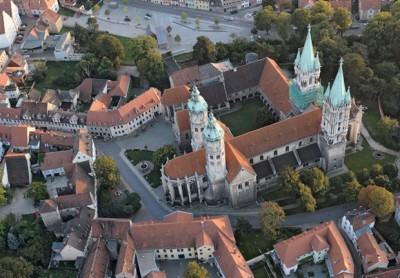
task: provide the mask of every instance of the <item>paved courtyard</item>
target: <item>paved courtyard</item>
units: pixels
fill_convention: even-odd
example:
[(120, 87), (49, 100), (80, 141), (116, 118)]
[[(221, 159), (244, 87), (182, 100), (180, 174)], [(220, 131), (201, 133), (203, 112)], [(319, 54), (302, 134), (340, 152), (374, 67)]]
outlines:
[[(165, 271), (167, 275), (167, 277), (182, 278), (187, 265), (191, 260), (187, 259), (179, 259), (179, 260), (157, 261), (158, 266), (161, 271)], [(209, 276), (210, 278), (214, 278), (221, 277), (217, 274), (218, 272), (217, 268), (216, 266), (212, 266), (208, 263), (200, 264), (208, 270)]]
[(34, 207), (34, 203), (33, 199), (25, 199), (23, 195), (27, 188), (16, 188), (14, 192), (14, 196), (11, 204), (8, 205), (3, 207), (0, 207), (0, 219), (3, 219), (7, 214), (12, 213), (16, 215), (18, 217), (24, 214), (28, 214), (33, 213), (38, 210), (38, 209)]

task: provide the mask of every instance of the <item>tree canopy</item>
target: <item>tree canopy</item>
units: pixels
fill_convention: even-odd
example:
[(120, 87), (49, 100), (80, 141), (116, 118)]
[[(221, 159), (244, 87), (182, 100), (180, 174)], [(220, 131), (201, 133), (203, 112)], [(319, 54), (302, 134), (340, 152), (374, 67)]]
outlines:
[(275, 23), (277, 31), (282, 40), (286, 41), (288, 38), (291, 26), (291, 23), (292, 19), (290, 14), (285, 12), (281, 12), (276, 19), (276, 21)]
[(7, 278), (19, 277), (20, 278), (28, 278), (32, 276), (34, 271), (34, 267), (29, 263), (22, 259), (17, 257), (11, 257), (7, 256), (0, 259), (0, 272), (2, 277)]
[(216, 61), (217, 50), (214, 44), (208, 37), (204, 36), (199, 36), (196, 43), (193, 47), (193, 58), (197, 60), (199, 65), (201, 65)]
[(208, 278), (209, 276), (207, 269), (202, 266), (201, 266), (195, 261), (190, 261), (188, 264), (187, 268), (185, 270), (184, 275), (183, 273), (184, 278)]
[(314, 212), (316, 208), (316, 199), (313, 197), (311, 189), (307, 186), (300, 182), (298, 186), (299, 190), (299, 202), (301, 206), (309, 212)]
[(260, 107), (262, 108), (257, 109), (256, 120), (256, 124), (258, 128), (260, 128), (271, 124), (275, 122), (277, 122), (276, 121), (272, 113), (269, 109), (265, 107)]
[(395, 208), (394, 205), (394, 199), (393, 194), (384, 188), (379, 186), (372, 185), (368, 185), (367, 187), (361, 189), (358, 196), (358, 202), (362, 205), (370, 208), (373, 213), (377, 216), (379, 220), (383, 222), (387, 222), (390, 218)]
[(268, 33), (276, 19), (276, 16), (272, 6), (265, 6), (261, 11), (257, 12), (257, 13), (254, 18), (256, 28), (259, 30), (264, 30)]
[(282, 208), (275, 202), (270, 202), (272, 201), (268, 202), (265, 202), (261, 205), (259, 213), (259, 218), (261, 229), (265, 236), (268, 236), (269, 238), (276, 239), (278, 232), (277, 230), (280, 226), (283, 220), (284, 220), (285, 214)]
[(28, 188), (28, 189), (24, 194), (24, 198), (32, 198), (36, 203), (40, 201), (40, 200), (44, 200), (49, 198), (49, 195), (47, 191), (47, 187), (45, 183), (43, 182), (32, 182), (32, 183)]
[(113, 63), (114, 67), (115, 68), (119, 67), (121, 58), (125, 57), (125, 50), (123, 46), (119, 40), (113, 36), (105, 34), (103, 34), (98, 36), (96, 40), (95, 45), (96, 56), (101, 57), (107, 56), (106, 57)]
[(242, 216), (240, 216), (239, 218), (238, 216), (237, 222), (235, 226), (235, 236), (238, 240), (238, 238), (242, 238), (244, 237), (251, 232), (252, 228), (252, 226), (248, 220), (248, 219)]
[(119, 169), (111, 156), (99, 156), (95, 161), (94, 165), (94, 169), (96, 176), (98, 182), (100, 186), (108, 189), (117, 187), (120, 183), (120, 174)]
[(332, 17), (332, 21), (336, 29), (340, 32), (341, 36), (342, 36), (345, 31), (349, 30), (350, 27), (352, 23), (351, 17), (351, 13), (346, 9), (342, 7), (340, 7), (334, 11)]
[(290, 166), (286, 166), (279, 172), (277, 182), (284, 190), (290, 193), (293, 193), (298, 192), (298, 186), (300, 182), (300, 176), (298, 172)]
[(135, 65), (141, 59), (146, 58), (150, 52), (153, 52), (157, 50), (157, 41), (151, 36), (145, 35), (141, 35), (131, 39), (129, 43), (131, 55), (132, 59), (135, 61)]
[(161, 165), (166, 163), (167, 159), (170, 159), (174, 157), (175, 154), (176, 156), (176, 151), (174, 147), (172, 145), (168, 144), (166, 145), (165, 145), (156, 150), (153, 154), (153, 161), (156, 167), (159, 169), (161, 168)]
[(300, 177), (301, 181), (311, 189), (312, 193), (322, 193), (326, 191), (329, 183), (329, 180), (321, 170), (315, 167), (311, 167), (301, 172)]

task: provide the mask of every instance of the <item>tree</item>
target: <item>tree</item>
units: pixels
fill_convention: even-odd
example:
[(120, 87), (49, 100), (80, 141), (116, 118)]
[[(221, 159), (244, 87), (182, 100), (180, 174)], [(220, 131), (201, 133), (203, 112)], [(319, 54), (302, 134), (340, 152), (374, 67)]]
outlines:
[(392, 135), (394, 131), (395, 130), (399, 127), (399, 123), (397, 119), (394, 119), (388, 116), (385, 116), (379, 120), (378, 123), (378, 130), (381, 137), (382, 137), (385, 144), (390, 144), (390, 143), (392, 139)]
[(129, 9), (126, 5), (124, 8), (124, 13), (126, 13), (126, 15), (129, 11)]
[(352, 94), (358, 96), (365, 98), (366, 97), (361, 90), (362, 89), (361, 85), (367, 84), (371, 81), (373, 76), (373, 72), (371, 68), (367, 67), (366, 62), (360, 54), (353, 53), (349, 53), (344, 56), (344, 60), (343, 69), (346, 83), (351, 89)]
[(256, 16), (254, 17), (255, 23), (255, 27), (259, 30), (265, 30), (269, 35), (269, 31), (276, 19), (276, 15), (271, 6), (265, 6), (261, 11), (257, 12)]
[(34, 269), (32, 265), (21, 258), (17, 257), (3, 257), (0, 261), (0, 272), (2, 275), (2, 277), (9, 278), (17, 277), (20, 278), (28, 278), (32, 276)]
[(215, 18), (214, 21), (214, 25), (215, 23), (216, 28), (218, 28), (218, 26), (220, 23), (220, 22), (219, 18)]
[(118, 68), (120, 64), (120, 59), (125, 56), (125, 51), (123, 46), (119, 40), (113, 36), (105, 34), (101, 34), (96, 40), (95, 45), (96, 56), (99, 57), (103, 57), (105, 56), (113, 62), (113, 64), (114, 68)]
[(170, 36), (171, 36), (172, 28), (169, 24), (166, 28), (166, 30), (169, 35)]
[(301, 206), (309, 212), (314, 212), (316, 208), (316, 201), (312, 194), (311, 189), (307, 186), (300, 182), (298, 186), (299, 190), (299, 196), (300, 194), (299, 202)]
[(145, 78), (150, 84), (151, 86), (160, 88), (165, 77), (164, 62), (159, 52), (150, 52), (147, 56), (143, 74)]
[(150, 52), (158, 51), (157, 48), (157, 42), (153, 37), (145, 35), (140, 35), (130, 40), (129, 44), (130, 54), (133, 59), (136, 65), (139, 60), (140, 60), (147, 57)]
[(181, 15), (181, 19), (183, 22), (187, 22), (186, 21), (188, 17), (187, 13), (186, 12), (182, 12)]
[(369, 169), (365, 168), (361, 169), (363, 170), (358, 171), (356, 175), (358, 180), (360, 184), (365, 186), (369, 184), (368, 182), (370, 178), (370, 176)]
[(262, 108), (257, 109), (256, 120), (256, 124), (258, 128), (260, 128), (271, 124), (275, 122), (275, 119), (271, 111), (265, 107), (260, 107)]
[(32, 198), (37, 204), (40, 200), (44, 200), (49, 198), (49, 195), (47, 191), (47, 187), (45, 183), (43, 182), (33, 182), (28, 188), (28, 189), (24, 194), (24, 198)]
[(124, 5), (128, 5), (129, 1), (130, 0), (122, 0), (122, 2)]
[(200, 23), (200, 19), (198, 18), (196, 18), (195, 22), (197, 29), (199, 29)]
[(198, 65), (201, 65), (216, 61), (216, 56), (217, 52), (216, 48), (214, 44), (208, 37), (204, 36), (199, 36), (196, 43), (193, 47), (193, 58), (197, 60), (198, 61)]
[(96, 75), (99, 64), (99, 61), (93, 53), (88, 53), (84, 55), (77, 65), (78, 68), (82, 75), (88, 78), (91, 78), (95, 76)]
[(343, 190), (343, 195), (346, 202), (351, 202), (357, 200), (358, 195), (362, 187), (358, 181), (357, 180), (353, 180), (353, 181), (346, 182), (345, 186)]
[(376, 177), (379, 175), (383, 174), (383, 167), (379, 164), (376, 164), (372, 165), (372, 166), (370, 170), (370, 177), (374, 179)]
[(34, 62), (33, 64), (34, 68), (33, 73), (33, 77), (34, 81), (38, 83), (43, 82), (46, 78), (47, 70), (46, 63), (44, 62)]
[[(7, 198), (6, 193), (7, 195), (6, 189), (2, 186), (4, 185), (0, 184), (0, 207), (3, 206), (5, 206), (7, 203)], [(2, 175), (3, 169), (1, 169), (0, 171), (1, 173), (1, 177)]]
[(306, 33), (308, 24), (310, 23), (311, 14), (309, 10), (307, 9), (299, 8), (301, 9), (295, 9), (295, 10), (291, 18), (292, 22), (292, 23), (297, 29), (296, 28), (296, 33), (303, 35)]
[(275, 7), (277, 1), (275, 0), (263, 0), (262, 2), (262, 6), (263, 8), (268, 6)]
[(291, 16), (290, 14), (285, 12), (281, 12), (278, 16), (275, 23), (277, 31), (282, 40), (286, 41), (288, 39), (289, 33), (291, 26)]
[(254, 27), (251, 29), (251, 34), (253, 35), (257, 35), (258, 33), (258, 29)]
[(97, 3), (95, 6), (94, 5), (92, 9), (93, 13), (97, 13), (99, 11), (100, 7)]
[(373, 185), (368, 185), (368, 186), (360, 190), (358, 197), (358, 202), (362, 205), (370, 208), (373, 213), (377, 216), (379, 220), (383, 222), (387, 222), (390, 218), (394, 210), (394, 198), (392, 193), (385, 189), (385, 188)]
[(262, 231), (264, 235), (272, 239), (276, 239), (278, 235), (278, 231), (277, 230), (280, 226), (284, 219), (285, 214), (282, 208), (277, 204), (279, 203), (268, 201), (270, 202), (265, 202), (261, 205), (259, 213), (259, 217), (260, 225)]
[(113, 68), (113, 64), (111, 60), (105, 56), (101, 58), (97, 71), (98, 72), (102, 72), (100, 71), (105, 70), (112, 69)]
[(293, 193), (298, 192), (298, 186), (300, 182), (300, 176), (298, 172), (293, 168), (290, 166), (286, 166), (279, 172), (277, 182), (286, 192)]
[(108, 16), (111, 14), (110, 10), (106, 9), (104, 13), (107, 17)]
[(300, 176), (300, 180), (311, 189), (312, 193), (322, 193), (327, 191), (327, 187), (329, 183), (328, 177), (319, 169), (315, 167), (311, 167), (311, 168), (305, 170), (301, 172)]
[(155, 165), (158, 169), (160, 169), (162, 164), (165, 164), (167, 160), (172, 158), (176, 155), (176, 151), (174, 147), (171, 145), (168, 144), (161, 147), (154, 152), (152, 157)]
[(332, 17), (332, 21), (335, 27), (339, 32), (342, 37), (343, 35), (343, 33), (348, 30), (349, 30), (352, 23), (351, 14), (348, 10), (342, 7), (340, 7), (334, 11)]
[(179, 43), (177, 44), (180, 45), (181, 39), (180, 35), (178, 33), (175, 37), (175, 42)]
[(395, 163), (385, 163), (387, 164), (383, 165), (383, 173), (392, 179), (396, 178), (398, 176), (399, 170), (396, 165)]
[(235, 237), (238, 238), (242, 238), (244, 237), (252, 231), (252, 226), (248, 220), (248, 219), (242, 216), (240, 216), (239, 218), (238, 216), (237, 222), (235, 228)]
[(330, 2), (319, 0), (320, 1), (316, 1), (314, 5), (312, 6), (310, 10), (311, 14), (311, 22), (315, 24), (319, 23), (323, 21), (327, 21), (332, 15), (334, 11), (334, 10)]
[(380, 174), (382, 175), (379, 175), (374, 178), (375, 184), (375, 185), (386, 188), (387, 190), (392, 191), (393, 191), (391, 179), (386, 175)]
[(195, 261), (190, 261), (188, 264), (187, 268), (185, 270), (184, 275), (183, 273), (184, 278), (208, 278), (209, 276), (207, 269), (202, 266), (201, 266)]
[(94, 165), (94, 169), (97, 180), (100, 186), (106, 188), (106, 189), (113, 188), (117, 187), (120, 183), (120, 174), (119, 169), (111, 156), (101, 156), (96, 159)]
[(97, 32), (99, 28), (99, 25), (96, 18), (94, 17), (89, 17), (87, 20), (88, 29), (92, 31), (93, 32)]

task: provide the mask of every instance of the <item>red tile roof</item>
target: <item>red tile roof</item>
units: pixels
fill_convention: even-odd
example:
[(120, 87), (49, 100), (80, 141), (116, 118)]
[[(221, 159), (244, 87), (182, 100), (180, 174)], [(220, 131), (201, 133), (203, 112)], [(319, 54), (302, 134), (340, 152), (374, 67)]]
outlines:
[(246, 170), (251, 173), (255, 175), (256, 174), (254, 170), (244, 155), (242, 154), (233, 146), (227, 141), (226, 140), (225, 144), (226, 164), (228, 173), (226, 176), (228, 183), (231, 183), (234, 179), (242, 170)]
[(389, 262), (386, 254), (379, 246), (376, 240), (373, 235), (365, 231), (357, 240), (357, 244), (362, 256), (363, 260), (363, 266), (365, 272), (369, 272), (369, 269), (373, 267), (377, 264), (388, 264)]
[(108, 88), (110, 88), (110, 90), (108, 93), (109, 95), (114, 96), (122, 96), (126, 97), (127, 95), (130, 83), (130, 76), (126, 75), (119, 75), (116, 81), (108, 81)]
[(400, 274), (400, 267), (393, 267), (386, 270), (382, 270), (378, 272), (375, 272), (371, 274), (367, 274), (363, 277), (368, 278), (399, 278)]
[(352, 6), (352, 1), (350, 0), (329, 0), (329, 1), (334, 9), (336, 10), (341, 7), (346, 9), (347, 11), (351, 12)]
[(197, 65), (192, 67), (183, 69), (176, 72), (171, 75), (170, 77), (173, 82), (173, 86), (176, 87), (182, 85), (186, 85), (190, 84), (191, 85), (200, 81), (200, 74), (199, 65), (198, 67)]
[(115, 275), (122, 273), (127, 274), (132, 276), (130, 277), (135, 277), (136, 268), (134, 260), (135, 254), (135, 246), (131, 236), (129, 232), (127, 232), (125, 238), (120, 244), (120, 249), (119, 251), (117, 263), (115, 271)]
[(126, 233), (129, 229), (131, 223), (129, 219), (123, 219), (103, 218), (92, 219), (91, 225), (92, 227), (92, 238), (98, 238), (101, 236), (107, 240), (110, 239), (118, 239), (123, 240), (126, 235)]
[(376, 10), (380, 10), (382, 5), (382, 4), (381, 0), (359, 0), (359, 4), (360, 10), (367, 11), (370, 9)]
[(163, 271), (154, 271), (150, 272), (147, 276), (146, 274), (145, 278), (167, 278), (166, 273)]
[(165, 106), (182, 105), (180, 104), (186, 103), (191, 98), (191, 94), (190, 89), (189, 87), (185, 85), (181, 85), (176, 87), (164, 90), (163, 94), (161, 98), (161, 103)]
[(109, 255), (106, 243), (104, 239), (98, 238), (92, 245), (86, 258), (82, 272), (80, 276), (82, 278), (102, 278), (106, 277), (107, 271), (109, 264)]
[(63, 168), (67, 171), (68, 169), (72, 169), (73, 150), (68, 150), (66, 151), (51, 152), (45, 153), (43, 164), (42, 162), (41, 165), (41, 170), (43, 171), (51, 169), (59, 168)]
[(53, 11), (49, 9), (45, 11), (41, 16), (42, 18), (46, 18), (46, 19), (55, 23), (56, 22), (60, 19), (61, 19), (61, 16), (57, 13), (56, 13)]
[(176, 111), (176, 123), (178, 127), (180, 132), (184, 132), (189, 130), (191, 129), (189, 112), (188, 109), (183, 109), (185, 110)]
[(30, 131), (35, 131), (35, 128), (27, 125), (19, 125), (17, 126), (12, 126), (11, 128), (12, 138), (11, 142), (12, 146), (18, 148), (18, 147), (22, 147), (24, 148), (28, 147), (29, 139), (29, 135)]
[(201, 150), (195, 151), (182, 156), (177, 157), (171, 160), (165, 165), (164, 169), (166, 176), (172, 179), (182, 179), (186, 176), (192, 176), (196, 173), (200, 175), (206, 172), (205, 166), (206, 164), (206, 159), (205, 150), (203, 149)]

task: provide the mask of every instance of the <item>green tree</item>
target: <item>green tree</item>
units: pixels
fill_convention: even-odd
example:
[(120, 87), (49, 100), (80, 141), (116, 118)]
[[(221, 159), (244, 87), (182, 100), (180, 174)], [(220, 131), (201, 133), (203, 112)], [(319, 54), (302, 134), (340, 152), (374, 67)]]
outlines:
[(397, 119), (394, 119), (388, 116), (385, 116), (378, 121), (378, 129), (379, 133), (385, 144), (389, 145), (391, 143), (392, 137), (393, 132), (399, 127), (399, 123)]
[(124, 12), (126, 15), (129, 11), (129, 9), (126, 5), (124, 8)]
[(294, 193), (298, 192), (298, 186), (300, 182), (300, 176), (298, 172), (293, 168), (290, 166), (286, 166), (279, 172), (277, 181), (278, 185), (282, 187), (283, 190), (290, 193)]
[(392, 179), (396, 178), (398, 176), (399, 170), (397, 167), (395, 163), (387, 163), (383, 165), (383, 173)]
[(105, 56), (113, 62), (114, 68), (118, 68), (120, 64), (120, 59), (125, 56), (125, 51), (123, 46), (119, 40), (113, 36), (105, 34), (101, 34), (96, 40), (95, 45), (96, 49), (95, 49), (97, 58), (98, 57), (103, 57)]
[(303, 35), (306, 33), (308, 24), (310, 23), (311, 14), (309, 10), (307, 9), (299, 8), (301, 9), (295, 9), (295, 10), (291, 18), (292, 22), (292, 23), (297, 29), (296, 28), (296, 33)]
[(144, 76), (151, 86), (160, 88), (165, 77), (165, 73), (164, 62), (159, 52), (150, 52), (147, 57), (146, 59), (146, 63), (144, 67)]
[(315, 24), (323, 21), (327, 21), (332, 15), (334, 11), (334, 10), (330, 2), (321, 0), (318, 1), (317, 0), (313, 6), (312, 6), (310, 10), (311, 14), (311, 22)]
[(94, 165), (94, 169), (95, 173), (99, 186), (108, 189), (117, 187), (120, 183), (120, 174), (119, 169), (111, 156), (100, 156), (95, 160)]
[(373, 164), (370, 170), (370, 174), (369, 172), (371, 178), (373, 178), (373, 179), (379, 175), (383, 174), (383, 169), (382, 165), (378, 164), (374, 164), (374, 166)]
[(282, 40), (286, 41), (288, 38), (291, 26), (291, 16), (290, 14), (285, 12), (281, 12), (276, 19), (276, 21), (275, 23), (277, 31)]
[[(321, 49), (320, 55), (320, 59), (325, 70), (321, 73), (325, 77), (321, 79), (333, 82), (334, 77), (336, 76), (338, 65), (338, 61), (347, 53), (348, 49), (345, 40), (337, 36), (338, 37), (331, 38), (331, 36), (326, 34), (322, 34), (322, 39), (320, 34), (320, 40), (318, 44), (318, 49)], [(315, 28), (311, 29), (316, 32), (319, 31)], [(314, 35), (312, 40), (315, 40)]]
[(269, 109), (265, 107), (260, 107), (262, 108), (257, 109), (256, 118), (256, 124), (258, 128), (260, 128), (271, 124), (275, 122), (277, 122), (276, 121), (272, 113)]
[(187, 268), (185, 270), (184, 275), (183, 273), (184, 278), (208, 278), (209, 276), (207, 269), (202, 266), (201, 266), (195, 261), (190, 261), (188, 264)]
[(93, 32), (97, 32), (99, 28), (99, 25), (96, 18), (94, 17), (89, 17), (87, 20), (88, 29)]
[(351, 17), (351, 13), (346, 9), (342, 7), (340, 7), (334, 11), (332, 17), (332, 21), (336, 29), (336, 31), (337, 29), (342, 37), (343, 35), (343, 33), (348, 30), (349, 30), (352, 23)]
[(251, 29), (251, 33), (254, 35), (257, 35), (258, 33), (258, 29), (254, 27)]
[(371, 68), (367, 67), (366, 63), (361, 55), (353, 53), (349, 53), (344, 56), (344, 60), (343, 69), (346, 83), (351, 89), (352, 94), (361, 97), (365, 98), (365, 94), (363, 94), (362, 90), (362, 85), (368, 84), (372, 80), (373, 72)]
[(108, 16), (111, 14), (110, 10), (106, 9), (104, 13), (107, 17)]
[(200, 26), (200, 19), (198, 18), (196, 18), (195, 23), (198, 30)]
[(2, 186), (4, 185), (0, 185), (0, 207), (3, 206), (5, 206), (7, 204), (7, 200), (6, 191), (4, 187)]
[(278, 235), (278, 229), (283, 221), (285, 216), (283, 209), (275, 202), (263, 202), (260, 208), (259, 215), (260, 226), (262, 231), (265, 236), (272, 239), (276, 239)]
[(100, 7), (97, 3), (95, 6), (94, 5), (92, 9), (93, 13), (97, 13), (99, 11)]
[(34, 68), (32, 74), (33, 72), (33, 77), (34, 81), (38, 83), (42, 82), (46, 79), (47, 71), (47, 67), (45, 62), (33, 62), (33, 66)]
[(32, 265), (21, 258), (15, 257), (11, 257), (7, 256), (0, 259), (0, 272), (2, 275), (2, 277), (9, 278), (17, 277), (20, 278), (28, 278), (32, 276), (34, 269)]
[(275, 7), (275, 6), (277, 2), (277, 0), (263, 0), (262, 2), (262, 6), (263, 8), (268, 6)]
[(316, 208), (316, 200), (313, 196), (310, 188), (302, 183), (300, 182), (298, 186), (299, 190), (299, 202), (301, 206), (309, 212), (314, 212)]
[(153, 161), (156, 167), (156, 168), (160, 169), (162, 164), (165, 164), (167, 160), (172, 158), (176, 155), (176, 151), (174, 147), (172, 145), (168, 144), (166, 145), (165, 145), (156, 150), (153, 154)]
[(361, 169), (363, 170), (358, 171), (356, 175), (358, 180), (360, 184), (365, 186), (369, 184), (368, 182), (370, 178), (370, 176), (369, 169), (365, 168)]
[(239, 218), (238, 216), (237, 222), (235, 228), (235, 237), (238, 238), (243, 238), (247, 235), (252, 231), (252, 226), (248, 220), (248, 219), (242, 216), (240, 216)]
[(329, 183), (329, 180), (327, 176), (319, 169), (315, 167), (311, 167), (311, 168), (305, 170), (301, 172), (300, 176), (300, 180), (307, 186), (311, 189), (312, 193), (321, 193), (326, 192), (328, 188), (327, 187)]
[(399, 73), (399, 69), (397, 65), (394, 61), (384, 61), (380, 63), (379, 63), (374, 66), (374, 72), (379, 78), (383, 79), (388, 82), (390, 82), (393, 77), (397, 74)]
[(79, 71), (83, 76), (87, 78), (91, 78), (95, 76), (97, 74), (97, 70), (99, 66), (99, 61), (96, 56), (92, 53), (86, 53), (82, 58), (77, 65), (77, 67)]
[(208, 37), (204, 36), (199, 36), (196, 43), (193, 47), (193, 58), (197, 60), (198, 61), (198, 65), (203, 65), (211, 62), (215, 62), (216, 60), (216, 56), (217, 52), (216, 48), (214, 44)]
[(265, 6), (261, 11), (257, 12), (257, 13), (254, 18), (255, 23), (255, 27), (259, 30), (265, 30), (269, 35), (269, 31), (276, 19), (276, 16), (274, 11), (272, 7), (270, 6)]
[(187, 22), (186, 21), (188, 18), (188, 16), (186, 12), (182, 12), (181, 15), (181, 19), (183, 22)]
[(180, 35), (178, 33), (175, 37), (175, 42), (179, 43), (177, 44), (180, 45), (181, 39)]
[(358, 181), (357, 180), (353, 180), (353, 181), (346, 182), (345, 186), (343, 190), (343, 195), (346, 202), (351, 202), (357, 200), (358, 195), (362, 187)]
[(219, 18), (215, 18), (214, 21), (214, 23), (217, 29), (219, 27), (218, 24), (219, 26), (220, 22)]
[(391, 179), (386, 175), (380, 174), (382, 175), (379, 175), (374, 178), (375, 184), (375, 185), (383, 187), (390, 191), (393, 191)]
[(157, 48), (157, 42), (153, 37), (145, 35), (142, 35), (132, 38), (129, 43), (130, 55), (137, 65), (138, 61), (148, 56), (148, 53), (158, 51)]
[(37, 204), (40, 200), (44, 200), (49, 198), (49, 195), (47, 191), (47, 187), (45, 183), (43, 182), (32, 182), (32, 183), (28, 188), (28, 189), (24, 194), (24, 198), (32, 198)]
[(385, 188), (373, 185), (369, 185), (361, 190), (358, 196), (358, 202), (362, 205), (370, 208), (373, 213), (377, 216), (379, 220), (383, 222), (387, 222), (390, 218), (394, 210), (394, 198), (392, 193), (385, 189)]
[(114, 68), (113, 67), (113, 65), (112, 61), (108, 58), (104, 56), (104, 57), (101, 58), (97, 71), (98, 72), (100, 73), (102, 70), (106, 70)]

